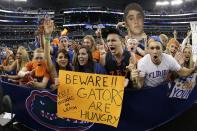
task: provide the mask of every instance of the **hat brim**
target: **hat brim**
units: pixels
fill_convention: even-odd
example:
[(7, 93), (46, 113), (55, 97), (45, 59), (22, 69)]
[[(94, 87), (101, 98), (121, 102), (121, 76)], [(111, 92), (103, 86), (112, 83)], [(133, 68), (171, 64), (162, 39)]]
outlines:
[(106, 39), (109, 34), (116, 34), (122, 37), (124, 37), (124, 35), (122, 35), (120, 31), (118, 29), (114, 28), (103, 28), (102, 31), (102, 37)]

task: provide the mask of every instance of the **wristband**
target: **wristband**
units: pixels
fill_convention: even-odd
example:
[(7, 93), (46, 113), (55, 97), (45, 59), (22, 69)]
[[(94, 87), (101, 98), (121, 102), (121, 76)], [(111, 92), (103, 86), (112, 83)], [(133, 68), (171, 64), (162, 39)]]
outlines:
[(51, 44), (50, 43), (50, 37), (45, 37), (46, 44), (47, 43)]

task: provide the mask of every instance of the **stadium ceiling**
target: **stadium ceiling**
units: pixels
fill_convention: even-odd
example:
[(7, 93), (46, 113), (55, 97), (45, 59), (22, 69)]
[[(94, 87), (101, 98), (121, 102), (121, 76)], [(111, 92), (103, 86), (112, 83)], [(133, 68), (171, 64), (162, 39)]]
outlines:
[(156, 0), (27, 0), (27, 2), (14, 2), (14, 0), (7, 0), (7, 3), (6, 0), (0, 0), (0, 4), (4, 6), (4, 7), (8, 7), (12, 6), (19, 7), (36, 8), (46, 8), (57, 9), (68, 8), (85, 7), (89, 7), (87, 6), (94, 7), (104, 7), (108, 8), (117, 9), (123, 10), (125, 6), (129, 3), (134, 2), (138, 3), (146, 10), (150, 10), (154, 8)]

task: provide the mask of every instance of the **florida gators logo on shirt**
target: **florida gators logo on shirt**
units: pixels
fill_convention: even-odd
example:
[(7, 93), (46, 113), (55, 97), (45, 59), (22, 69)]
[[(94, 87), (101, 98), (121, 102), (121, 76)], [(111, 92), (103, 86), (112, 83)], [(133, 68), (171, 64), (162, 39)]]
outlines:
[(93, 126), (93, 123), (77, 120), (69, 119), (67, 118), (63, 119), (56, 116), (57, 108), (57, 96), (47, 91), (43, 91), (33, 90), (30, 95), (26, 100), (26, 108), (31, 117), (37, 122), (45, 127), (55, 130), (59, 130), (64, 131), (64, 130), (69, 131), (79, 131), (86, 130)]

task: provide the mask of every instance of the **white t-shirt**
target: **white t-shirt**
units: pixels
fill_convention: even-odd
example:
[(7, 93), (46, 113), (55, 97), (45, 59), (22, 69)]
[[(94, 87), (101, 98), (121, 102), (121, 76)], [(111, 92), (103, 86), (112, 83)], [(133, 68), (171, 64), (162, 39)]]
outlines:
[(160, 64), (159, 65), (155, 65), (152, 61), (150, 55), (150, 54), (145, 55), (143, 58), (138, 61), (138, 70), (141, 72), (139, 73), (140, 77), (144, 77), (145, 82), (144, 85), (147, 86), (155, 87), (157, 86), (166, 80), (167, 76), (169, 71), (178, 71), (182, 68), (181, 67), (178, 63), (172, 56), (168, 55), (169, 54), (162, 53), (161, 58), (162, 59)]

